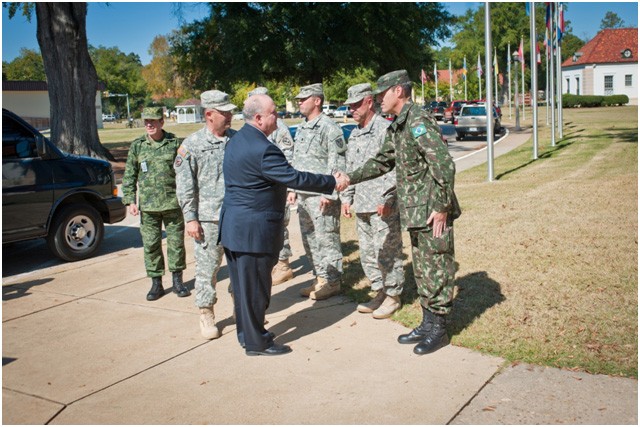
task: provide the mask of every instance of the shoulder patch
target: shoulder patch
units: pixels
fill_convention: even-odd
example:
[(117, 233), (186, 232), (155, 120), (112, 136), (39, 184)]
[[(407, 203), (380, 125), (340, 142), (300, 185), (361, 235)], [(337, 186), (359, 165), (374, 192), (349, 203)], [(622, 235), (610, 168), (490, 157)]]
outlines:
[(175, 167), (179, 167), (181, 166), (183, 162), (183, 158), (180, 156), (176, 156), (174, 164)]
[(189, 152), (184, 145), (180, 145), (180, 146), (177, 151), (178, 155), (186, 159), (189, 155), (190, 154)]
[(411, 132), (412, 132), (414, 138), (416, 138), (422, 135), (427, 133), (427, 130), (425, 125), (423, 124), (419, 124), (419, 125), (413, 128), (411, 128)]

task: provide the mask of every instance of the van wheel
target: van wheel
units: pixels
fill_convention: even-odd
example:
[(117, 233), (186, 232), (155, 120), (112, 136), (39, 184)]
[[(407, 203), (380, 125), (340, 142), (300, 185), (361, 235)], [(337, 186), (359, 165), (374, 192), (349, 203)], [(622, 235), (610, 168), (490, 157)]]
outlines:
[(85, 259), (91, 257), (98, 249), (103, 239), (104, 233), (104, 226), (102, 218), (95, 208), (86, 204), (71, 204), (63, 207), (56, 214), (47, 238), (47, 242), (50, 249), (56, 256), (66, 261), (75, 261)]

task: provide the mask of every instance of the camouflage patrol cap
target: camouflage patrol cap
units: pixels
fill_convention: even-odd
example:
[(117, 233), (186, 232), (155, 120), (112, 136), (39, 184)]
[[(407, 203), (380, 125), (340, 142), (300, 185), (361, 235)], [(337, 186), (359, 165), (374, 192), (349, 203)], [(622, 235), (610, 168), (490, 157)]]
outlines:
[(397, 85), (401, 85), (407, 83), (411, 83), (411, 81), (406, 70), (398, 70), (386, 74), (380, 77), (377, 82), (377, 89), (372, 93), (379, 94), (392, 87)]
[(361, 83), (350, 87), (348, 90), (348, 97), (344, 104), (353, 104), (358, 102), (363, 99), (367, 96), (371, 96), (373, 94), (371, 85), (368, 83)]
[(164, 112), (163, 107), (145, 107), (142, 112), (141, 117), (143, 119), (154, 119), (158, 120), (164, 118)]
[(268, 89), (265, 87), (256, 87), (256, 88), (248, 93), (248, 97), (250, 97), (254, 95), (260, 95), (264, 94), (264, 95), (268, 94)]
[(298, 99), (303, 99), (307, 98), (311, 96), (317, 96), (324, 97), (323, 91), (323, 87), (322, 83), (317, 83), (301, 87), (300, 92), (295, 98)]
[(206, 109), (215, 109), (221, 111), (231, 111), (237, 108), (236, 105), (229, 102), (229, 95), (221, 91), (217, 90), (212, 90), (201, 93), (201, 106)]

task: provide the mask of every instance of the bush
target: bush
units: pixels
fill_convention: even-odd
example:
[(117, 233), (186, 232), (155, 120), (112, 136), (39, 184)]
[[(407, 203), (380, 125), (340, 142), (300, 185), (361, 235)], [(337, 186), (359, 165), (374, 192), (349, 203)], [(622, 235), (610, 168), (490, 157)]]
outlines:
[(568, 94), (564, 94), (562, 100), (563, 108), (569, 108), (582, 107), (584, 108), (605, 106), (622, 105), (628, 104), (629, 100), (628, 95), (597, 96), (589, 95), (584, 96)]
[(604, 105), (607, 106), (613, 106), (624, 105), (629, 103), (629, 99), (627, 95), (614, 95), (610, 96), (604, 97)]

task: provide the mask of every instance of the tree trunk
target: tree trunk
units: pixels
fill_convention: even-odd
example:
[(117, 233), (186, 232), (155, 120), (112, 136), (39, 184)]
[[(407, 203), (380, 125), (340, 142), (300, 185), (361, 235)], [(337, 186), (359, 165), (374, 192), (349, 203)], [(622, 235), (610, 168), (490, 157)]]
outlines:
[(51, 124), (51, 141), (65, 151), (70, 153), (114, 160), (113, 156), (100, 142), (97, 129), (95, 101), (97, 90), (97, 73), (89, 55), (86, 33), (86, 25), (87, 3), (44, 3), (36, 2), (37, 30), (37, 38), (42, 54), (49, 92)]

